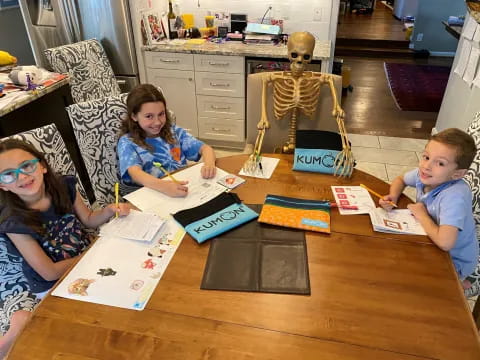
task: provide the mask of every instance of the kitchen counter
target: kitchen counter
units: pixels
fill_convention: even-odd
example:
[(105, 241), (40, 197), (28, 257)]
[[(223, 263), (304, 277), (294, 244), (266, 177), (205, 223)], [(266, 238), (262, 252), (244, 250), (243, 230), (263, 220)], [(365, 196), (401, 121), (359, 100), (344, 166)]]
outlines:
[[(186, 53), (199, 54), (222, 55), (241, 56), (256, 57), (288, 58), (287, 45), (263, 45), (245, 44), (241, 42), (231, 41), (225, 43), (219, 44), (208, 42), (201, 44), (187, 44), (187, 40), (174, 40), (157, 45), (147, 46), (143, 46), (141, 50), (148, 51), (169, 52)], [(313, 60), (329, 60), (331, 55), (331, 45), (329, 41), (317, 41), (314, 52)]]
[(66, 85), (68, 86), (69, 81), (68, 76), (48, 86), (42, 87), (33, 91), (27, 91), (12, 92), (8, 93), (5, 97), (1, 99), (0, 104), (0, 118), (7, 114), (44, 96), (55, 91), (60, 88)]

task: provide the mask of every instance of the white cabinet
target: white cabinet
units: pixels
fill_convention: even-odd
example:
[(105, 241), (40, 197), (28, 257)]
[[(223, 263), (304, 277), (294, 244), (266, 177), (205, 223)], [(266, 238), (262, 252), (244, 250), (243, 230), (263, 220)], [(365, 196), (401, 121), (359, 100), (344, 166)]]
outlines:
[(195, 89), (194, 71), (169, 70), (165, 69), (148, 69), (147, 74), (148, 82), (154, 85), (162, 88), (167, 103), (167, 107), (175, 113), (177, 121), (177, 125), (185, 129), (193, 135), (198, 137), (198, 128)]
[(243, 57), (239, 56), (205, 55), (198, 54), (194, 55), (195, 77), (199, 131), (199, 137), (203, 139), (212, 140), (216, 140), (224, 142), (243, 142), (245, 139), (245, 77), (244, 70), (245, 66)]
[(245, 89), (244, 58), (240, 56), (229, 56), (158, 52), (145, 52), (145, 59), (147, 82), (162, 88), (166, 97), (167, 105), (176, 115), (178, 125), (186, 129), (193, 135), (201, 139), (240, 143), (245, 141)]
[(185, 129), (197, 138), (199, 134), (198, 129), (195, 86), (195, 79), (192, 54), (156, 52), (146, 52), (145, 57), (147, 82), (162, 88), (167, 103), (167, 107), (175, 113), (178, 125)]

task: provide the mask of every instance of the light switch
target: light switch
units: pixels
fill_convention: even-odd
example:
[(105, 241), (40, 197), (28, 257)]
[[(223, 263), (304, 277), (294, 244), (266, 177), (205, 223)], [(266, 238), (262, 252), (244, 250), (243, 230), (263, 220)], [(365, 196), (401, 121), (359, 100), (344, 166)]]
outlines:
[(322, 20), (322, 8), (318, 7), (313, 9), (313, 21), (321, 22)]

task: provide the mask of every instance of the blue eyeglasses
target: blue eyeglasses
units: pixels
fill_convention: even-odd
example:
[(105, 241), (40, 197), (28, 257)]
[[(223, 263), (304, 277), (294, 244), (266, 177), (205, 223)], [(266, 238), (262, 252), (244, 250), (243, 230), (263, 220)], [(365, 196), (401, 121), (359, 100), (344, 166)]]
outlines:
[(17, 180), (20, 173), (26, 174), (30, 174), (34, 172), (37, 168), (37, 164), (39, 161), (39, 159), (31, 159), (33, 160), (28, 160), (21, 163), (17, 169), (12, 169), (6, 170), (0, 173), (0, 183), (5, 184), (11, 184)]

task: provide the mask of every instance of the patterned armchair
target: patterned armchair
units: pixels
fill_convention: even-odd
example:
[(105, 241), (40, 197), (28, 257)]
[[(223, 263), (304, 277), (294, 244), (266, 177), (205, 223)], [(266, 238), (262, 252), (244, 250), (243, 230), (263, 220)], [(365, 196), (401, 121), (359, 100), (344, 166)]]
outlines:
[(79, 103), (71, 105), (66, 108), (76, 137), (79, 148), (94, 190), (95, 197), (97, 201), (97, 206), (104, 206), (115, 201), (113, 190), (115, 182), (118, 182), (118, 171), (116, 148), (122, 119), (126, 114), (126, 102), (127, 94), (121, 94), (120, 96), (108, 97), (98, 100)]
[[(119, 173), (116, 148), (122, 120), (127, 115), (126, 102), (128, 94), (119, 95), (71, 105), (66, 108), (75, 134), (76, 139), (92, 185), (97, 202), (96, 206), (104, 206), (115, 201), (113, 189), (115, 183), (119, 181)], [(121, 184), (120, 189), (123, 195), (137, 189), (137, 187), (131, 187)], [(168, 109), (170, 117), (175, 124), (176, 118), (173, 112)]]
[[(36, 297), (29, 291), (29, 287), (22, 271), (22, 263), (23, 259), (16, 249), (7, 238), (0, 236), (0, 332), (5, 333), (9, 327), (9, 319), (14, 312), (22, 309), (31, 311), (37, 302)], [(78, 182), (78, 188), (86, 200), (85, 192), (76, 172), (75, 168), (61, 136), (54, 124), (50, 124), (43, 127), (17, 134), (10, 137), (28, 141), (34, 145), (37, 149), (44, 153), (47, 161), (56, 172), (60, 174), (67, 174), (76, 175)]]
[(47, 59), (51, 65), (54, 71), (61, 73), (68, 73), (70, 78), (70, 84), (72, 96), (75, 102), (80, 102), (99, 99), (109, 96), (119, 95), (121, 92), (108, 59), (100, 42), (94, 39), (90, 39), (76, 43), (48, 49), (44, 51)]
[[(471, 166), (464, 178), (471, 187), (473, 199), (472, 209), (477, 230), (477, 239), (480, 239), (480, 112), (477, 112), (472, 122), (466, 131), (474, 138), (477, 148), (477, 153)], [(467, 297), (475, 296), (480, 294), (480, 262), (474, 273), (467, 278), (473, 286), (471, 288), (466, 290), (465, 293)]]

